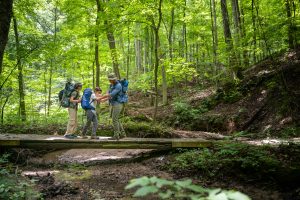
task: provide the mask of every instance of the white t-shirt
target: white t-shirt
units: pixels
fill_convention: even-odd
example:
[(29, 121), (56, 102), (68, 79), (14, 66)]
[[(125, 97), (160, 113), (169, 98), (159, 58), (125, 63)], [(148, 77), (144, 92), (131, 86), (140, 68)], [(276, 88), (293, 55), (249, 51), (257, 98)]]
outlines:
[(96, 93), (92, 93), (91, 98), (91, 106), (95, 108), (96, 110), (96, 105), (97, 103), (96, 98), (97, 98), (95, 94)]

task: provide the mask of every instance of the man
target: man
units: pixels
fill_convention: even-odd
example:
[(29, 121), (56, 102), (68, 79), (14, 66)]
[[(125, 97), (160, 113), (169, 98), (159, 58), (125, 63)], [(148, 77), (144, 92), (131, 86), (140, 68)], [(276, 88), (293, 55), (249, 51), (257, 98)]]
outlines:
[(76, 83), (74, 87), (74, 91), (71, 94), (70, 100), (70, 104), (68, 108), (69, 118), (68, 124), (67, 126), (67, 130), (64, 136), (64, 137), (72, 139), (73, 138), (77, 138), (77, 134), (76, 136), (75, 134), (77, 127), (77, 117), (78, 103), (82, 102), (81, 101), (80, 92), (82, 88), (82, 84), (80, 83)]
[(92, 108), (93, 109), (87, 109), (86, 111), (87, 121), (83, 129), (82, 134), (82, 138), (87, 138), (86, 134), (89, 127), (90, 127), (91, 123), (93, 123), (92, 130), (92, 131), (91, 139), (98, 139), (97, 135), (96, 137), (96, 133), (98, 126), (98, 121), (97, 117), (96, 108), (97, 102), (100, 102), (101, 98), (101, 96), (102, 90), (98, 87), (96, 87), (93, 92), (90, 99), (90, 104)]
[(121, 103), (119, 99), (119, 98), (121, 95), (122, 90), (122, 86), (119, 82), (115, 74), (109, 74), (108, 77), (108, 79), (110, 83), (110, 88), (108, 94), (103, 96), (101, 99), (104, 100), (105, 98), (108, 99), (111, 107), (111, 114), (114, 132), (113, 140), (114, 139), (118, 140), (121, 138), (127, 137), (126, 136), (126, 135), (123, 127), (120, 121), (120, 114), (123, 109), (124, 105), (124, 103)]

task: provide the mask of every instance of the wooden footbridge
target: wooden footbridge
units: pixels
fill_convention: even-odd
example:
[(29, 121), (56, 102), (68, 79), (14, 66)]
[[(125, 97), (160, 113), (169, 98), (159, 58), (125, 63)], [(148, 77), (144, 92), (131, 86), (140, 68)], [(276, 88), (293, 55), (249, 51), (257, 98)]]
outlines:
[(27, 135), (19, 134), (0, 134), (0, 148), (18, 148), (41, 149), (160, 149), (183, 148), (187, 148), (208, 147), (212, 145), (213, 141), (200, 138), (159, 138), (126, 138), (118, 140), (113, 140), (109, 137), (99, 137), (99, 139), (67, 139), (62, 136), (26, 134)]
[(293, 144), (300, 145), (300, 138), (295, 138), (287, 140), (274, 139), (252, 140), (238, 140), (214, 139), (192, 138), (126, 138), (118, 140), (113, 140), (109, 137), (100, 137), (97, 139), (67, 139), (62, 136), (45, 135), (27, 134), (0, 134), (0, 148), (18, 148), (39, 149), (43, 150), (44, 149), (158, 149), (165, 150), (163, 149), (182, 148), (200, 148), (209, 147), (215, 144), (236, 143), (245, 143), (258, 146), (263, 145), (275, 146)]

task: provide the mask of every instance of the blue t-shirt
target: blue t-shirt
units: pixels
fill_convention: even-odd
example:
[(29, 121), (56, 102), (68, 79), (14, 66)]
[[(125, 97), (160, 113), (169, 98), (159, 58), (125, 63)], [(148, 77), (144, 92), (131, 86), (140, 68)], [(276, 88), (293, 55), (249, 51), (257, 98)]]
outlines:
[(113, 84), (110, 85), (109, 96), (110, 94), (111, 98), (109, 101), (111, 105), (121, 104), (120, 103), (118, 100), (118, 98), (120, 94), (120, 93), (122, 90), (122, 86), (118, 81), (117, 83), (113, 85)]

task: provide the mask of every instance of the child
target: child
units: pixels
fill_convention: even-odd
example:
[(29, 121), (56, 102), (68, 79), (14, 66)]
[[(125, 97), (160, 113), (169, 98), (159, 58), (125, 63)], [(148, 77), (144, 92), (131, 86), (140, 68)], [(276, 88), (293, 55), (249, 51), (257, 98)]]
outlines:
[(97, 135), (96, 137), (96, 133), (98, 126), (98, 120), (97, 116), (96, 109), (97, 102), (100, 102), (101, 98), (101, 94), (102, 92), (101, 88), (97, 87), (93, 90), (95, 91), (92, 93), (90, 101), (91, 101), (91, 107), (94, 109), (87, 109), (86, 111), (87, 121), (83, 129), (82, 134), (82, 138), (87, 138), (86, 134), (89, 127), (90, 127), (91, 123), (93, 123), (92, 130), (91, 140), (92, 139), (98, 139)]

